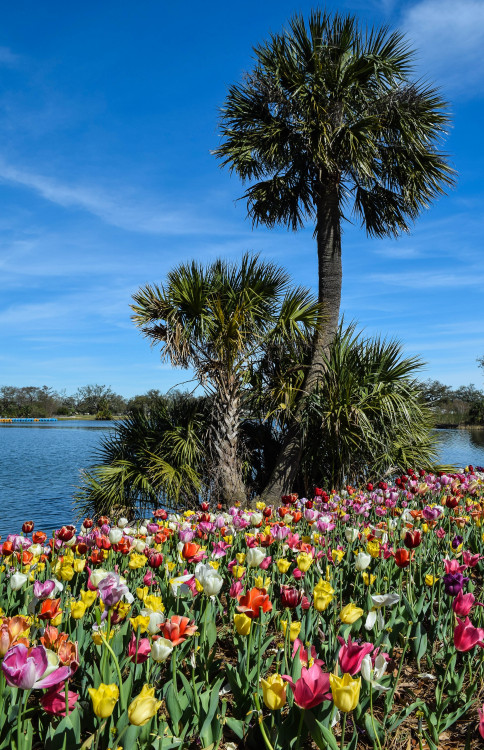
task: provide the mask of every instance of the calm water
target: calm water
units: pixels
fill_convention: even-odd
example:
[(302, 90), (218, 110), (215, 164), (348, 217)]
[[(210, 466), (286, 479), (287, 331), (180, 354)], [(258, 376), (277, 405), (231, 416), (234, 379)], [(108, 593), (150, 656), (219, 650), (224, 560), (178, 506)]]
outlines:
[[(113, 423), (71, 420), (55, 423), (51, 425), (0, 425), (0, 535), (18, 531), (24, 520), (34, 519), (37, 527), (49, 532), (62, 524), (75, 522), (75, 512), (72, 502), (73, 490), (79, 483), (80, 469), (88, 467), (93, 462), (93, 456), (102, 436), (113, 428)], [(440, 461), (445, 464), (484, 466), (484, 431), (450, 430), (439, 430)]]

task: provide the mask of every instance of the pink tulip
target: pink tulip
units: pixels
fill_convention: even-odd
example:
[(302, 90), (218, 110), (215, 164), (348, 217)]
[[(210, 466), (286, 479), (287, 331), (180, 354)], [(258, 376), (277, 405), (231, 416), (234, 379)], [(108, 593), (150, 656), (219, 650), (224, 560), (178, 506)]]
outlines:
[(360, 645), (351, 641), (351, 636), (348, 636), (348, 642), (346, 643), (342, 637), (338, 635), (338, 639), (341, 645), (338, 656), (340, 665), (343, 673), (347, 673), (354, 675), (360, 671), (363, 658), (368, 654), (372, 652), (374, 647), (373, 644), (366, 642)]
[(452, 604), (452, 608), (455, 613), (456, 614), (461, 617), (465, 617), (468, 616), (473, 606), (475, 601), (475, 596), (471, 593), (463, 594), (461, 589), (457, 595), (454, 600)]
[(484, 740), (484, 705), (482, 709), (478, 709), (479, 717), (479, 725), (478, 729), (481, 736)]
[(461, 652), (468, 652), (477, 645), (484, 647), (484, 629), (480, 628), (475, 628), (470, 621), (468, 617), (466, 617), (465, 621), (459, 620), (454, 632), (454, 644), (456, 649)]
[(151, 647), (150, 642), (148, 638), (140, 638), (138, 642), (138, 648), (136, 651), (136, 636), (134, 632), (133, 632), (128, 648), (128, 656), (131, 657), (131, 661), (135, 663), (144, 663), (148, 659), (151, 652)]
[[(299, 657), (302, 665), (306, 668), (309, 664), (309, 657), (308, 650), (305, 649), (302, 641), (297, 637), (294, 642), (292, 655), (293, 660), (298, 652), (299, 653)], [(313, 661), (313, 663), (318, 665), (318, 666), (322, 667), (324, 663), (322, 659), (316, 659), (317, 655), (315, 647), (311, 645), (310, 652), (310, 657)]]
[(44, 582), (36, 581), (34, 582), (33, 591), (34, 595), (37, 599), (42, 600), (48, 598), (55, 588), (55, 582), (49, 579)]
[(243, 589), (243, 585), (241, 581), (239, 580), (233, 582), (230, 588), (229, 592), (229, 596), (234, 599), (236, 599), (241, 593)]
[(328, 673), (323, 673), (319, 665), (315, 664), (308, 669), (302, 666), (301, 677), (294, 683), (291, 677), (282, 674), (282, 678), (289, 683), (294, 695), (294, 701), (301, 709), (308, 709), (316, 706), (327, 700), (332, 700), (332, 697)]
[(448, 574), (462, 573), (466, 569), (467, 565), (459, 565), (458, 560), (454, 558), (452, 559), (444, 559), (443, 561), (445, 569), (445, 573)]
[(474, 555), (469, 551), (463, 551), (463, 561), (466, 566), (471, 567), (475, 567), (482, 556), (478, 554), (474, 554)]
[(263, 570), (267, 570), (272, 561), (272, 556), (266, 556), (262, 561), (259, 566), (259, 568)]
[(6, 654), (1, 665), (7, 682), (11, 686), (26, 689), (37, 689), (48, 688), (70, 677), (71, 671), (68, 666), (56, 668), (51, 671), (45, 647), (41, 645), (29, 649), (23, 644), (18, 644), (10, 649)]
[(143, 584), (146, 586), (150, 586), (155, 584), (156, 580), (155, 576), (152, 570), (150, 568), (145, 574), (143, 578)]
[[(64, 683), (59, 685), (55, 685), (51, 688), (41, 697), (39, 702), (45, 711), (49, 713), (61, 716), (66, 716), (66, 709), (65, 692)], [(68, 703), (69, 711), (73, 710), (80, 695), (72, 691), (68, 691)]]

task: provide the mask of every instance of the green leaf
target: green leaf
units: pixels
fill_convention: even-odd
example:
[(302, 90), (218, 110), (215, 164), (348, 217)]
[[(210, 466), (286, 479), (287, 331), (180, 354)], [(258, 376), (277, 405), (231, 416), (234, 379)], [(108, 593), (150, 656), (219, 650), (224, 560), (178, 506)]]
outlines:
[(241, 741), (244, 737), (244, 722), (238, 719), (232, 717), (228, 717), (225, 719), (225, 723), (229, 728)]

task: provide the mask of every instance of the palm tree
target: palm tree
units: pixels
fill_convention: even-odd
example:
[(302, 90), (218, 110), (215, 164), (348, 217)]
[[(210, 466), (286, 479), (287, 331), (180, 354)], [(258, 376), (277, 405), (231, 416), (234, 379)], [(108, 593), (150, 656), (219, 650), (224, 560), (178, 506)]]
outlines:
[(133, 409), (126, 418), (116, 423), (115, 431), (103, 439), (95, 457), (95, 465), (82, 472), (82, 483), (77, 492), (75, 500), (79, 515), (93, 514), (144, 515), (149, 508), (164, 507), (175, 509), (179, 507), (198, 507), (200, 493), (207, 492), (203, 480), (206, 469), (206, 457), (203, 436), (207, 428), (207, 405), (204, 400), (183, 394), (175, 393), (170, 396), (158, 396), (150, 409)]
[[(342, 276), (341, 253), (341, 222), (354, 214), (371, 237), (395, 236), (407, 230), (422, 210), (453, 182), (453, 173), (439, 147), (449, 120), (446, 103), (434, 87), (410, 79), (414, 55), (401, 34), (384, 28), (364, 30), (354, 16), (315, 11), (311, 12), (307, 25), (301, 16), (292, 17), (288, 29), (255, 48), (255, 66), (242, 83), (230, 87), (222, 113), (221, 127), (222, 143), (213, 153), (245, 182), (251, 183), (244, 195), (253, 223), (272, 227), (279, 223), (297, 231), (307, 220), (314, 222), (318, 259), (318, 295), (325, 321), (314, 334), (312, 359), (304, 389), (311, 393), (323, 373), (326, 351), (338, 327)], [(300, 456), (300, 433), (296, 428), (291, 431), (272, 480), (265, 493), (270, 499), (291, 488)]]
[(153, 343), (162, 344), (161, 357), (176, 366), (193, 368), (199, 382), (214, 397), (210, 444), (212, 461), (212, 490), (223, 503), (245, 498), (246, 492), (242, 476), (239, 446), (239, 429), (242, 413), (245, 384), (255, 363), (261, 356), (264, 346), (287, 340), (309, 339), (319, 319), (319, 306), (305, 288), (291, 288), (289, 275), (277, 265), (260, 261), (257, 255), (245, 254), (239, 264), (218, 260), (205, 267), (195, 262), (180, 265), (170, 272), (163, 287), (147, 285), (134, 295), (133, 320)]
[(306, 397), (302, 417), (304, 440), (304, 456), (300, 466), (307, 485), (323, 482), (332, 487), (340, 487), (348, 483), (360, 483), (383, 476), (387, 472), (405, 471), (408, 467), (437, 468), (437, 442), (431, 431), (435, 421), (431, 409), (425, 402), (422, 385), (416, 379), (423, 365), (419, 357), (404, 357), (400, 343), (394, 340), (387, 341), (378, 337), (366, 338), (355, 332), (355, 325), (351, 324), (348, 328), (339, 327), (325, 354), (324, 371), (316, 389)]

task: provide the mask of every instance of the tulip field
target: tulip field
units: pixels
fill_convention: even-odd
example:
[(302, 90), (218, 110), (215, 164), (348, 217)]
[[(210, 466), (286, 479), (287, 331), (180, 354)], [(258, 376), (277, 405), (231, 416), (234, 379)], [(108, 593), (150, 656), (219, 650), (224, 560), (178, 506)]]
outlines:
[(199, 510), (173, 514), (159, 508), (148, 519), (86, 518), (78, 528), (40, 529), (26, 519), (0, 544), (0, 749), (41, 750), (148, 748), (155, 750), (265, 748), (271, 750), (384, 748), (461, 749), (478, 747), (484, 744), (484, 554), (484, 469), (469, 467), (457, 475), (433, 475), (420, 470), (361, 488), (315, 489), (312, 497), (284, 496), (277, 507), (257, 502), (228, 508), (202, 503)]

